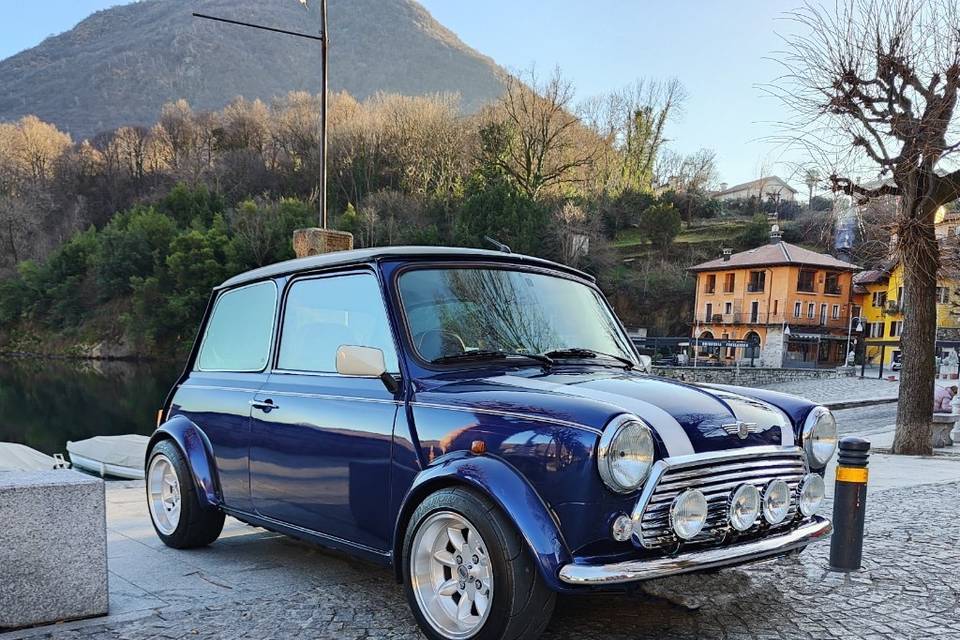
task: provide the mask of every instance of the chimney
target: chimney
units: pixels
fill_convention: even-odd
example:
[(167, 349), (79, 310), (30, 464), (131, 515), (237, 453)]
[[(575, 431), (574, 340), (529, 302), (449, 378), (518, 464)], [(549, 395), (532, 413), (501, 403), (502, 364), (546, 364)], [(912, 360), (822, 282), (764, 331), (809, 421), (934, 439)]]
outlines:
[(773, 224), (771, 228), (770, 237), (770, 244), (779, 244), (782, 240), (782, 234), (778, 224)]
[(726, 191), (728, 187), (728, 183), (722, 181), (719, 185), (719, 191), (721, 192)]
[(725, 261), (729, 261), (732, 254), (732, 249), (728, 248), (723, 248), (722, 251), (723, 260)]

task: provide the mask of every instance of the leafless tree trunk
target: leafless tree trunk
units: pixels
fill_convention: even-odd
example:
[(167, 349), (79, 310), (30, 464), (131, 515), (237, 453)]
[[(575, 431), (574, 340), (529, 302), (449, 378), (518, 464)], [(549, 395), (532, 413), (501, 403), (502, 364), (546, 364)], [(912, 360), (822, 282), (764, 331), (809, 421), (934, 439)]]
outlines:
[[(893, 231), (896, 237), (896, 255), (904, 269), (904, 321), (901, 347), (903, 358), (894, 453), (929, 454), (936, 331), (936, 290), (940, 253), (934, 230), (935, 213), (942, 206), (960, 197), (960, 171), (944, 171), (941, 162), (959, 147), (954, 119), (960, 80), (960, 10), (953, 0), (843, 0), (831, 11), (810, 4), (790, 15), (802, 33), (786, 38), (788, 50), (782, 61), (787, 70), (776, 91), (798, 113), (794, 141), (801, 143), (824, 164), (834, 168), (830, 179), (834, 191), (850, 195), (860, 202), (892, 195), (900, 199)], [(870, 170), (874, 180), (860, 178)]]

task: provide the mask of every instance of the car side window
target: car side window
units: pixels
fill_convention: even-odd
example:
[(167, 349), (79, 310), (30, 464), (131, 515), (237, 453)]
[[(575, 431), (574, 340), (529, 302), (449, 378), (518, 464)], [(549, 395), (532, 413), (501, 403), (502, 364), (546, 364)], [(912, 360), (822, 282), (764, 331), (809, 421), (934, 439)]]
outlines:
[(294, 281), (287, 294), (277, 367), (283, 370), (328, 373), (336, 373), (336, 352), (342, 344), (377, 348), (383, 351), (387, 372), (399, 372), (397, 356), (378, 282), (372, 274), (353, 274)]
[(263, 370), (268, 364), (277, 298), (277, 288), (273, 281), (267, 281), (224, 292), (217, 300), (206, 328), (197, 361), (197, 369), (211, 371), (255, 372)]

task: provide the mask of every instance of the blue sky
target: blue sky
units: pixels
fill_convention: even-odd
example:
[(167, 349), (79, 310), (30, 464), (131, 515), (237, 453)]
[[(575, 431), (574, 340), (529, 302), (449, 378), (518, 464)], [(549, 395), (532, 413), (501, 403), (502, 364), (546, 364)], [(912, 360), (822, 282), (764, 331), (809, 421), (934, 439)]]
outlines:
[[(580, 99), (625, 86), (638, 78), (680, 78), (689, 95), (684, 114), (668, 133), (673, 149), (688, 153), (705, 146), (717, 152), (721, 179), (732, 184), (756, 178), (763, 165), (790, 180), (790, 167), (777, 164), (783, 152), (765, 138), (779, 132), (774, 122), (790, 117), (776, 101), (765, 96), (756, 85), (774, 80), (779, 69), (768, 59), (781, 45), (776, 33), (789, 27), (780, 17), (797, 6), (801, 0), (754, 0), (747, 2), (628, 0), (549, 0), (489, 0), (465, 2), (461, 0), (419, 0), (439, 21), (459, 35), (463, 41), (513, 71), (535, 66), (545, 74), (557, 65), (576, 87)], [(66, 30), (96, 10), (123, 3), (113, 0), (0, 0), (0, 59), (37, 44), (46, 37)], [(801, 187), (802, 180), (793, 179), (794, 186)]]

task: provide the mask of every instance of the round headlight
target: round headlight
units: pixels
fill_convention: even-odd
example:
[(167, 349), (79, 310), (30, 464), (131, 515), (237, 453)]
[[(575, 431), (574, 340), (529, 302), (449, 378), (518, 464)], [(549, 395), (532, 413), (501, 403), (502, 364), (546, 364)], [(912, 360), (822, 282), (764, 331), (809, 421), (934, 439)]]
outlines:
[(814, 515), (823, 501), (825, 493), (825, 486), (823, 478), (820, 475), (811, 473), (806, 476), (801, 483), (799, 499), (799, 508), (802, 514), (808, 517)]
[(701, 531), (706, 521), (708, 510), (707, 500), (701, 491), (689, 488), (676, 497), (671, 506), (669, 514), (671, 526), (678, 537), (684, 540), (692, 539)]
[(790, 505), (790, 490), (788, 485), (783, 479), (775, 479), (768, 484), (763, 494), (763, 514), (768, 523), (773, 524), (778, 524), (784, 521), (788, 514)]
[(629, 493), (638, 489), (646, 478), (653, 463), (654, 453), (654, 443), (651, 429), (636, 416), (621, 416), (609, 424), (601, 437), (598, 450), (598, 470), (607, 487), (618, 493)]
[(753, 484), (743, 484), (736, 490), (731, 498), (729, 510), (729, 520), (732, 527), (738, 531), (746, 531), (756, 522), (761, 506), (761, 501), (759, 492)]
[(805, 421), (802, 435), (804, 448), (810, 465), (815, 468), (823, 468), (833, 455), (837, 447), (838, 438), (836, 421), (831, 412), (826, 407), (816, 407), (810, 413)]

